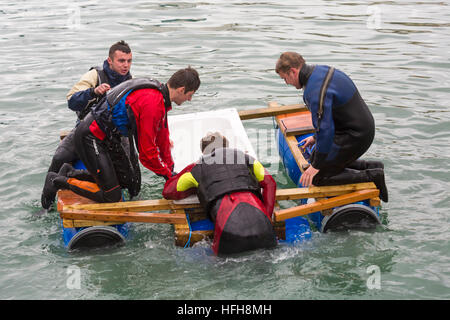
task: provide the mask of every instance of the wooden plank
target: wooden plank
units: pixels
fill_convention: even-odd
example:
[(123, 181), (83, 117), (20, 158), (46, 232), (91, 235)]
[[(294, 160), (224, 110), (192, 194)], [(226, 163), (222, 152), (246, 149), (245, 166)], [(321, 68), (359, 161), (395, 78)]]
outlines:
[[(202, 230), (194, 231), (190, 234), (189, 229), (180, 229), (176, 230), (175, 245), (179, 247), (183, 247), (187, 245), (188, 240), (189, 242), (189, 246), (191, 246), (197, 242), (207, 239), (213, 239), (214, 235), (214, 230)], [(189, 240), (189, 236), (190, 236), (190, 240)]]
[(295, 112), (304, 111), (308, 109), (305, 105), (299, 104), (280, 106), (271, 103), (269, 107), (257, 109), (247, 110), (243, 110), (239, 111), (239, 115), (241, 120), (246, 120), (267, 117), (276, 116), (281, 114), (285, 114)]
[(71, 219), (62, 219), (62, 223), (64, 228), (73, 228), (75, 227), (73, 222), (75, 221)]
[(58, 190), (57, 195), (57, 210), (60, 212), (63, 208), (64, 207), (74, 205), (83, 205), (92, 204), (96, 203), (94, 201), (87, 198), (81, 196), (69, 190)]
[[(282, 121), (288, 116), (283, 114), (276, 117), (276, 121), (278, 126), (281, 130), (282, 131), (287, 143), (296, 162), (302, 174), (310, 165), (309, 163), (304, 157), (298, 145), (298, 143), (297, 139), (294, 135), (290, 135), (286, 134), (286, 130), (285, 129), (284, 133), (282, 128), (286, 127)], [(306, 130), (305, 133), (308, 133), (308, 130)]]
[(301, 199), (316, 198), (331, 197), (340, 195), (360, 190), (369, 189), (376, 189), (375, 183), (371, 182), (361, 183), (341, 185), (331, 186), (315, 186), (307, 188), (300, 188), (278, 189), (276, 192), (276, 201), (285, 200), (296, 200)]
[(182, 204), (178, 204), (171, 200), (161, 199), (156, 200), (145, 200), (131, 201), (108, 203), (77, 204), (71, 205), (63, 205), (64, 210), (82, 210), (105, 211), (127, 211), (131, 212), (142, 211), (151, 211), (172, 210), (179, 209), (196, 208), (200, 208), (200, 203)]
[(380, 206), (381, 202), (380, 198), (378, 197), (374, 197), (376, 198), (369, 199), (369, 205), (375, 207), (376, 207)]
[[(182, 223), (176, 224), (174, 224), (174, 233), (175, 245), (180, 247), (184, 247), (186, 244), (188, 240), (188, 235), (186, 238), (186, 234), (189, 234), (189, 225), (187, 219)], [(181, 214), (186, 215), (185, 210), (181, 209), (172, 210), (173, 215), (174, 214)]]
[(315, 129), (312, 124), (311, 113), (308, 111), (302, 111), (304, 112), (299, 112), (288, 115), (290, 116), (284, 117), (278, 116), (279, 120), (278, 122), (281, 130), (285, 136), (291, 136), (302, 135), (315, 132)]
[(114, 221), (107, 222), (109, 221), (104, 221), (86, 220), (72, 220), (73, 222), (74, 227), (80, 227), (99, 226), (107, 226), (116, 225), (119, 223)]
[[(147, 200), (131, 201), (112, 203), (98, 203), (80, 204), (78, 201), (71, 205), (72, 201), (65, 202), (59, 203), (58, 212), (64, 212), (69, 210), (102, 211), (113, 211), (130, 212), (147, 211), (170, 210), (193, 208), (201, 208), (199, 203), (186, 205), (176, 204), (171, 200), (161, 199), (159, 200)], [(345, 185), (302, 188), (278, 189), (276, 192), (276, 200), (292, 200), (335, 196), (359, 190), (368, 189), (376, 189), (375, 183), (369, 182), (367, 183), (349, 184)], [(70, 198), (70, 200), (74, 200), (74, 198)], [(202, 214), (200, 210), (198, 214)]]
[(299, 216), (306, 215), (311, 213), (328, 209), (359, 201), (379, 196), (379, 190), (375, 189), (370, 189), (368, 190), (361, 190), (335, 197), (324, 200), (320, 200), (316, 202), (285, 209), (275, 212), (274, 217), (274, 221), (280, 221)]
[(302, 173), (308, 168), (310, 164), (309, 163), (303, 156), (298, 146), (298, 142), (295, 136), (285, 136), (287, 142), (290, 149), (299, 168)]
[[(276, 117), (276, 121), (284, 136), (294, 158), (302, 174), (310, 165), (308, 161), (304, 158), (302, 153), (298, 145), (298, 142), (295, 136), (296, 133), (300, 132), (304, 134), (315, 131), (311, 128), (303, 128), (302, 131), (294, 130), (291, 133), (287, 132), (287, 128), (283, 121), (291, 115), (281, 114)], [(302, 110), (302, 113), (305, 112), (309, 113), (310, 118), (310, 113), (305, 106), (306, 110)], [(297, 114), (301, 114), (298, 111)]]
[(119, 224), (117, 223), (119, 222), (98, 221), (94, 220), (81, 220), (63, 219), (63, 224), (64, 228), (77, 228), (81, 227), (98, 226), (107, 226)]
[(131, 222), (154, 223), (182, 224), (186, 222), (186, 216), (183, 214), (157, 213), (148, 212), (106, 211), (98, 211), (76, 210), (65, 210), (59, 214), (63, 219), (84, 220), (106, 221), (125, 222)]
[[(201, 241), (205, 239), (212, 239), (214, 235), (214, 230), (203, 230), (191, 231), (187, 220), (182, 224), (174, 224), (175, 234), (175, 245), (179, 247), (185, 247), (189, 240), (189, 246), (191, 246), (197, 242)], [(172, 211), (176, 214), (186, 214), (184, 210), (178, 209)], [(191, 223), (193, 222), (190, 217)]]

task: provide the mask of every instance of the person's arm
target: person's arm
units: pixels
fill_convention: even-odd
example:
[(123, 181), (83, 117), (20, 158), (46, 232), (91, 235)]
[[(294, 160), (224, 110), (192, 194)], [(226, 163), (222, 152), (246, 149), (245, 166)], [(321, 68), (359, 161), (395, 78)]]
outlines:
[(271, 217), (274, 209), (276, 193), (276, 183), (272, 176), (268, 172), (259, 161), (255, 160), (254, 159), (252, 168), (254, 174), (260, 185), (263, 190), (262, 191), (263, 200), (267, 214)]
[(156, 145), (158, 146), (161, 157), (163, 161), (167, 164), (169, 168), (173, 171), (174, 165), (171, 150), (173, 146), (173, 142), (170, 139), (170, 135), (169, 128), (164, 126), (166, 125), (163, 123), (161, 128), (158, 133), (156, 139)]
[(198, 187), (198, 183), (190, 172), (195, 165), (195, 163), (188, 166), (182, 171), (178, 174), (168, 179), (165, 184), (162, 194), (165, 199), (178, 200), (183, 199), (195, 193)]
[(68, 101), (68, 106), (71, 110), (76, 111), (80, 111), (84, 109), (90, 101), (96, 98), (94, 90), (97, 85), (98, 81), (98, 75), (97, 70), (93, 69), (88, 72), (84, 74), (81, 78), (71, 89), (68, 93), (66, 97)]
[[(158, 175), (162, 176), (167, 179), (172, 176), (172, 167), (164, 161), (161, 155), (160, 150), (156, 142), (156, 138), (160, 129), (163, 125), (164, 112), (164, 103), (162, 94), (156, 94), (150, 89), (143, 89), (147, 92), (144, 92), (137, 102), (138, 106), (132, 105), (133, 113), (134, 111), (137, 125), (139, 148), (139, 159), (144, 166)], [(166, 141), (169, 141), (168, 136)]]
[[(303, 187), (310, 187), (313, 183), (313, 178), (320, 170), (324, 165), (326, 158), (327, 158), (334, 140), (335, 130), (334, 121), (332, 115), (332, 101), (331, 96), (326, 97), (323, 105), (324, 109), (321, 121), (318, 121), (316, 113), (312, 115), (314, 120), (319, 126), (314, 136), (309, 137), (303, 140), (305, 143), (303, 147), (309, 146), (315, 143), (315, 149), (312, 156), (310, 165), (301, 175), (299, 182)], [(317, 106), (315, 108), (311, 110), (317, 110)]]

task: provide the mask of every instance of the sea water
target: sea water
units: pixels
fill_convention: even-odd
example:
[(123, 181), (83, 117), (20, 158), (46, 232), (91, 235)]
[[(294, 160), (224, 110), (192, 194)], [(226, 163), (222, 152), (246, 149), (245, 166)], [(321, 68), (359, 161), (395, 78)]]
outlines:
[[(448, 1), (239, 1), (34, 1), (1, 3), (0, 16), (0, 299), (450, 299), (449, 194), (450, 166), (450, 92), (450, 7)], [(372, 232), (320, 233), (314, 230), (310, 239), (292, 244), (281, 244), (273, 250), (260, 250), (229, 258), (215, 258), (207, 241), (186, 249), (175, 246), (172, 226), (160, 224), (134, 224), (126, 246), (105, 251), (70, 254), (63, 246), (59, 214), (54, 210), (40, 216), (40, 196), (46, 172), (59, 140), (59, 132), (74, 127), (76, 115), (67, 108), (66, 93), (91, 66), (102, 65), (111, 44), (122, 39), (128, 42), (133, 52), (132, 74), (136, 77), (152, 77), (164, 82), (177, 70), (190, 65), (199, 71), (202, 83), (192, 100), (180, 106), (174, 105), (171, 115), (235, 107), (239, 110), (265, 107), (272, 100), (282, 105), (302, 103), (301, 92), (285, 84), (274, 71), (276, 61), (282, 51), (298, 51), (311, 64), (329, 64), (347, 73), (354, 81), (377, 121), (374, 143), (363, 158), (383, 160), (389, 192), (389, 203), (382, 203), (381, 213), (382, 225)], [(244, 126), (259, 158), (282, 188), (295, 187), (284, 172), (277, 153), (272, 118), (245, 121)], [(143, 168), (143, 185), (140, 199), (159, 199), (164, 180)], [(281, 202), (282, 207), (292, 206), (291, 202)]]

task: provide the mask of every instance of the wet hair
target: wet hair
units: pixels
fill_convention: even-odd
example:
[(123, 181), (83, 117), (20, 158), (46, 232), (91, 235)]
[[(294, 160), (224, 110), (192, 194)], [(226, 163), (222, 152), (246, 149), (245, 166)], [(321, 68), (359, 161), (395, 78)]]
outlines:
[(280, 55), (280, 56), (276, 64), (275, 72), (279, 74), (281, 72), (286, 73), (292, 68), (300, 69), (301, 67), (305, 62), (304, 58), (299, 54), (295, 52), (285, 52)]
[(128, 44), (123, 40), (121, 40), (112, 45), (109, 50), (109, 56), (112, 60), (113, 59), (115, 51), (118, 51), (116, 50), (123, 52), (127, 54), (131, 53), (131, 50)]
[(213, 132), (215, 133), (208, 132), (206, 136), (201, 139), (200, 144), (201, 149), (202, 153), (205, 153), (205, 149), (206, 149), (206, 153), (212, 153), (216, 148), (220, 149), (221, 148), (227, 148), (229, 144), (228, 140), (221, 134), (218, 132)]
[(168, 81), (167, 83), (171, 88), (176, 89), (184, 86), (184, 93), (191, 91), (197, 91), (200, 85), (200, 80), (198, 72), (190, 66), (184, 69), (181, 69), (174, 73)]

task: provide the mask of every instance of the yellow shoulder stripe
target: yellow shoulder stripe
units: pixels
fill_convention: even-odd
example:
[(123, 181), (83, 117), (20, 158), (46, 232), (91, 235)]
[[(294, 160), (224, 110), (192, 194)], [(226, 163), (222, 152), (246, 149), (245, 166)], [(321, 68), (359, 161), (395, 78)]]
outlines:
[(177, 186), (177, 191), (185, 191), (189, 189), (194, 187), (198, 187), (198, 183), (190, 172), (186, 172), (178, 179)]
[(254, 174), (256, 178), (258, 181), (259, 182), (263, 181), (264, 179), (265, 174), (265, 170), (263, 166), (259, 161), (255, 160), (253, 164), (253, 168)]

